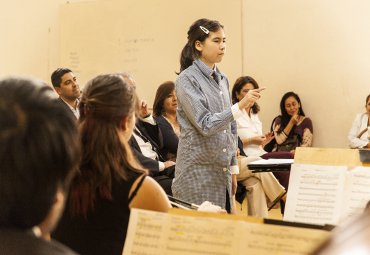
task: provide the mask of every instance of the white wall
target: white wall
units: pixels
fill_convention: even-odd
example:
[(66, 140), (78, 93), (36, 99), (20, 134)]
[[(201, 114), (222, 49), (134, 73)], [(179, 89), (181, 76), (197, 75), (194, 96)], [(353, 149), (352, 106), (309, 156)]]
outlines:
[(314, 146), (321, 147), (347, 147), (347, 134), (356, 113), (364, 109), (366, 96), (370, 93), (369, 75), (370, 71), (370, 2), (365, 0), (348, 1), (344, 0), (297, 0), (258, 0), (245, 0), (244, 65), (243, 73), (253, 76), (261, 86), (267, 87), (260, 104), (262, 109), (260, 115), (265, 128), (269, 128), (271, 121), (279, 112), (280, 99), (284, 93), (291, 90), (297, 92), (303, 102), (305, 114), (313, 119), (314, 131)]
[[(355, 114), (363, 109), (365, 98), (370, 92), (370, 87), (367, 77), (370, 73), (370, 2), (366, 0), (302, 0), (298, 1), (292, 0), (243, 0), (244, 8), (243, 30), (244, 34), (243, 64), (243, 73), (253, 76), (261, 85), (268, 87), (260, 103), (262, 109), (261, 116), (265, 129), (268, 129), (272, 118), (278, 114), (280, 97), (287, 91), (293, 90), (301, 96), (306, 114), (313, 119), (315, 136), (313, 145), (323, 147), (347, 147), (346, 136)], [(38, 0), (30, 1), (14, 0), (1, 3), (0, 14), (0, 76), (15, 74), (28, 75), (50, 82), (50, 73), (60, 65), (60, 41), (65, 40), (74, 40), (74, 38), (60, 38), (60, 24), (59, 13), (61, 4), (65, 4), (67, 0)], [(68, 2), (85, 2), (82, 0), (72, 0)], [(155, 92), (155, 88), (149, 86), (148, 90)], [(234, 83), (233, 76), (229, 82)], [(185, 41), (183, 36), (180, 41)], [(179, 59), (177, 54), (174, 58)]]
[[(22, 75), (34, 77), (50, 82), (50, 74), (55, 68), (59, 67), (60, 61), (59, 50), (60, 46), (60, 20), (59, 15), (60, 5), (66, 3), (66, 0), (36, 0), (32, 1), (20, 0), (14, 0), (12, 1), (2, 1), (0, 11), (0, 32), (1, 36), (0, 45), (0, 76), (17, 75)], [(67, 2), (80, 2), (83, 0), (73, 0)]]

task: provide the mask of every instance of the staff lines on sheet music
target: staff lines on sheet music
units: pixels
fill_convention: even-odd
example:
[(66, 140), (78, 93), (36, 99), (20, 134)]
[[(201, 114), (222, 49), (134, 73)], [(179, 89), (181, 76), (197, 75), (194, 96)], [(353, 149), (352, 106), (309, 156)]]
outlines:
[(316, 215), (321, 216), (328, 215), (326, 216), (333, 215), (333, 213), (328, 211), (309, 210), (305, 210), (300, 208), (298, 208), (295, 213), (297, 214), (295, 215), (301, 215), (299, 216), (308, 215)]
[(287, 247), (281, 246), (276, 247), (276, 246), (267, 247), (267, 245), (265, 244), (260, 244), (262, 245), (257, 244), (253, 243), (255, 244), (248, 244), (248, 246), (247, 247), (254, 250), (267, 251), (270, 253), (268, 254), (273, 254), (273, 252), (278, 252), (282, 253), (282, 252), (290, 254), (299, 254), (296, 250), (297, 247), (291, 246)]
[(160, 237), (156, 234), (145, 232), (144, 232), (137, 230), (135, 236), (139, 239), (143, 238), (148, 239), (148, 238), (152, 239), (160, 239)]
[[(232, 238), (229, 238), (223, 242), (222, 243), (219, 239), (217, 242), (210, 240), (208, 240), (204, 239), (202, 235), (192, 236), (186, 235), (184, 236), (171, 236), (167, 239), (170, 241), (175, 242), (180, 242), (189, 243), (189, 242), (193, 243), (197, 245), (212, 245), (212, 246), (221, 248), (221, 247), (225, 248), (226, 247), (230, 247), (231, 245)], [(216, 237), (211, 237), (212, 239)]]
[(205, 228), (202, 226), (186, 226), (184, 223), (183, 225), (179, 225), (171, 227), (170, 230), (174, 234), (176, 234), (181, 235), (185, 233), (188, 234), (200, 234), (204, 235), (204, 234), (212, 236), (218, 235), (221, 236), (225, 236), (225, 232), (226, 234), (229, 230), (229, 227), (221, 228), (218, 229), (214, 228)]
[[(331, 217), (314, 216), (304, 215), (295, 213), (295, 217), (298, 218), (303, 218), (309, 220), (309, 219), (314, 220), (315, 220), (316, 223), (318, 222), (316, 220), (319, 220), (321, 222), (326, 222), (324, 223), (330, 222), (332, 221)], [(308, 221), (307, 223), (309, 223)]]
[(186, 252), (186, 254), (203, 254), (220, 255), (228, 255), (231, 253), (228, 251), (223, 252), (221, 251), (215, 251), (213, 250), (211, 251), (203, 249), (199, 249), (184, 248), (180, 248), (175, 246), (171, 246), (170, 243), (166, 248), (168, 249), (166, 250), (173, 251), (182, 252)]
[[(299, 192), (298, 195), (301, 196), (309, 196), (316, 197), (314, 196), (327, 197), (334, 197), (332, 198), (336, 197), (336, 195), (333, 191), (333, 193), (325, 193), (327, 192), (323, 193), (322, 192), (314, 193), (307, 193)], [(306, 189), (308, 190), (312, 190), (317, 191), (314, 189)]]
[(370, 196), (370, 192), (361, 190), (359, 190), (355, 189), (357, 190), (352, 190), (351, 193), (357, 194), (361, 194)]
[(365, 183), (359, 180), (357, 180), (353, 182), (354, 185), (364, 187), (366, 188), (369, 187), (370, 183)]
[(142, 228), (148, 230), (146, 229), (154, 230), (158, 231), (162, 229), (162, 226), (159, 225), (154, 223), (150, 224), (150, 223), (141, 222), (139, 221), (137, 225), (137, 228), (140, 229)]
[(320, 196), (320, 199), (316, 199), (312, 198), (313, 199), (305, 198), (298, 198), (297, 200), (300, 202), (315, 202), (319, 204), (322, 203), (331, 204), (335, 204), (335, 202), (333, 200), (329, 199), (321, 198)]
[[(252, 229), (249, 232), (256, 240), (265, 243), (266, 238), (270, 239), (271, 238), (275, 239), (273, 240), (280, 239), (282, 240), (287, 239), (291, 240), (293, 238), (298, 241), (303, 241), (305, 242), (311, 239), (311, 238), (306, 237), (301, 235), (302, 236), (297, 236), (296, 232), (295, 234), (291, 233), (287, 228), (285, 232), (284, 229), (279, 229), (279, 231), (275, 231), (275, 226), (268, 225), (270, 226), (267, 227), (271, 227), (270, 231), (266, 233), (266, 229), (262, 230), (258, 230)], [(291, 244), (287, 245), (291, 247)], [(259, 238), (262, 237), (264, 238)]]
[(144, 248), (149, 248), (156, 249), (160, 246), (158, 245), (153, 243), (149, 243), (146, 241), (140, 241), (135, 239), (133, 242), (134, 246), (136, 246)]
[(297, 208), (313, 208), (328, 209), (332, 209), (336, 208), (334, 206), (324, 205), (318, 205), (316, 204), (312, 205), (314, 204), (309, 205), (300, 203), (297, 203)]
[(326, 175), (319, 173), (321, 174), (313, 174), (303, 173), (301, 176), (301, 178), (308, 179), (313, 179), (330, 180), (328, 181), (337, 180), (338, 178), (338, 174), (329, 174), (331, 175), (324, 174)]
[(138, 250), (132, 250), (131, 253), (133, 255), (152, 255), (153, 253), (154, 252), (149, 252)]

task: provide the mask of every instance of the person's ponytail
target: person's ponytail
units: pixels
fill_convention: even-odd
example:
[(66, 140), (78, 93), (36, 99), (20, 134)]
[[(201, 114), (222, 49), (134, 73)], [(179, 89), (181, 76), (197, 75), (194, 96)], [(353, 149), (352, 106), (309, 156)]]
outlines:
[(184, 47), (181, 53), (180, 58), (180, 73), (187, 68), (192, 65), (192, 63), (194, 60), (193, 56), (192, 47), (191, 47), (188, 42)]

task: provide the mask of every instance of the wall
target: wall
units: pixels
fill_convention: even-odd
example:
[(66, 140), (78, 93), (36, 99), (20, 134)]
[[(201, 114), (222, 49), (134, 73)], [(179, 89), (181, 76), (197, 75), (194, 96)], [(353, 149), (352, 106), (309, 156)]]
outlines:
[(348, 147), (346, 137), (356, 113), (364, 110), (366, 96), (370, 93), (370, 86), (368, 80), (370, 69), (370, 18), (368, 14), (370, 10), (370, 1), (338, 1), (330, 0), (322, 1), (302, 0), (298, 1), (288, 0), (262, 0), (258, 1), (246, 0), (245, 4), (244, 29), (244, 60), (245, 64), (243, 73), (253, 76), (261, 86), (267, 87), (260, 103), (262, 109), (260, 116), (266, 130), (270, 127), (271, 120), (279, 113), (279, 105), (282, 95), (288, 91), (295, 91), (302, 99), (305, 113), (313, 120), (314, 128), (314, 146), (321, 147)]
[[(227, 39), (227, 52), (220, 66), (222, 71), (226, 73), (232, 81), (242, 73), (241, 0), (235, 0), (214, 4), (214, 0), (188, 0), (184, 2), (169, 0), (153, 0), (149, 1), (127, 0), (124, 1), (104, 1), (68, 4), (63, 6), (61, 14), (61, 65), (70, 66), (78, 75), (82, 84), (98, 74), (122, 71), (129, 71), (135, 78), (139, 95), (151, 105), (154, 99), (156, 88), (165, 81), (170, 80), (174, 81), (178, 76), (174, 73), (179, 71), (179, 61), (180, 53), (187, 41), (187, 31), (191, 24), (199, 18), (209, 18), (218, 20), (224, 25)], [(229, 12), (218, 12), (225, 9)]]
[[(59, 13), (61, 4), (67, 3), (65, 0), (37, 0), (31, 1), (15, 0), (13, 1), (2, 1), (0, 11), (0, 32), (1, 36), (0, 47), (0, 76), (17, 75), (22, 75), (36, 77), (49, 82), (51, 71), (58, 67), (60, 63), (59, 55), (60, 33), (60, 20)], [(73, 3), (78, 1), (69, 1)]]
[[(232, 5), (242, 3), (243, 21), (239, 29), (243, 31), (243, 46), (238, 53), (238, 42), (233, 47), (233, 38), (228, 38), (228, 53), (225, 57), (225, 63), (234, 61), (234, 68), (222, 68), (229, 76), (231, 85), (240, 73), (252, 75), (263, 86), (267, 87), (260, 102), (262, 110), (260, 116), (267, 131), (273, 117), (278, 114), (278, 106), (282, 93), (292, 89), (301, 96), (306, 114), (313, 119), (315, 132), (314, 146), (327, 147), (347, 147), (346, 136), (355, 114), (363, 109), (365, 98), (370, 92), (367, 76), (370, 72), (370, 17), (370, 2), (363, 0), (350, 1), (338, 0), (313, 1), (305, 0), (296, 1), (290, 0), (261, 0), (257, 1), (247, 0), (238, 1), (231, 0)], [(66, 0), (41, 0), (29, 1), (15, 0), (2, 3), (0, 10), (0, 32), (2, 36), (0, 43), (0, 76), (15, 74), (29, 75), (49, 82), (51, 72), (63, 63), (60, 56), (60, 42), (74, 42), (76, 38), (61, 38), (60, 33), (60, 16), (61, 6), (66, 4)], [(162, 7), (170, 13), (172, 18), (164, 21), (179, 24), (179, 29), (173, 32), (171, 39), (176, 41), (178, 50), (185, 42), (185, 34), (190, 22), (201, 13), (195, 5), (193, 15), (187, 15), (171, 5)], [(216, 18), (222, 21), (224, 13), (239, 18), (240, 13), (232, 12), (227, 8), (223, 7), (213, 11)], [(148, 95), (155, 92), (154, 85), (166, 77), (170, 77), (171, 73), (159, 78), (150, 85), (140, 82)], [(177, 68), (179, 50), (173, 55), (174, 72)], [(93, 1), (71, 0), (70, 3), (85, 2), (113, 2), (107, 0)], [(147, 17), (159, 17), (148, 12)], [(228, 37), (229, 25), (225, 24)], [(137, 10), (131, 9), (134, 16)], [(241, 62), (238, 55), (242, 56)], [(236, 55), (236, 59), (231, 58)]]

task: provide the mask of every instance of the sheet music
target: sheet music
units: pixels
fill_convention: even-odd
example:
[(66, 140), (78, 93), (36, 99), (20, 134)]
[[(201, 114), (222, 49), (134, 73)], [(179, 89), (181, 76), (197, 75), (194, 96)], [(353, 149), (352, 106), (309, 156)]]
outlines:
[(288, 195), (284, 216), (284, 220), (288, 221), (309, 223), (325, 225), (326, 224), (337, 224), (341, 215), (341, 211), (343, 202), (346, 173), (347, 167), (343, 166), (302, 165), (300, 164), (293, 164), (291, 170)]
[(166, 255), (199, 254), (231, 255), (240, 254), (268, 255), (272, 254), (297, 255), (307, 254), (330, 234), (326, 231), (271, 225), (210, 217), (206, 217), (186, 216), (178, 214), (168, 214), (136, 209), (132, 209), (130, 219), (123, 255), (137, 255), (162, 254)]
[(348, 177), (348, 190), (345, 203), (344, 202), (343, 209), (344, 213), (343, 217), (350, 217), (358, 215), (362, 213), (367, 204), (370, 199), (370, 167), (357, 167), (349, 172)]
[(241, 240), (242, 246), (240, 250), (237, 254), (269, 255), (273, 254), (276, 255), (296, 255), (311, 254), (310, 252), (318, 246), (330, 233), (325, 231), (292, 227), (288, 227), (266, 224), (246, 224), (244, 240)]

